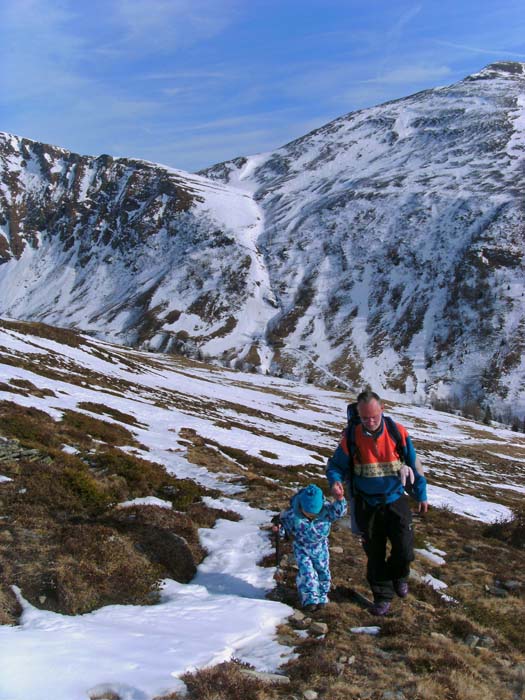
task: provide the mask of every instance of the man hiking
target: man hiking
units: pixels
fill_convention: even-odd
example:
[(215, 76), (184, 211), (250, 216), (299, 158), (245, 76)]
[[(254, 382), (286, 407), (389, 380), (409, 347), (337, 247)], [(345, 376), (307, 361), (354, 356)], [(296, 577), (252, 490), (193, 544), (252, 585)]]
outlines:
[[(355, 519), (367, 558), (367, 578), (375, 601), (369, 612), (375, 615), (384, 615), (388, 613), (395, 592), (401, 599), (408, 595), (408, 579), (410, 563), (414, 559), (413, 544), (412, 516), (405, 490), (405, 482), (408, 474), (410, 478), (407, 487), (419, 503), (419, 512), (426, 513), (428, 509), (425, 478), (410, 437), (404, 427), (383, 414), (383, 404), (377, 393), (369, 390), (360, 393), (356, 404), (349, 407), (349, 415), (354, 408), (355, 421), (350, 421), (335, 452), (328, 462), (326, 472), (332, 495), (338, 499), (344, 492), (343, 483), (347, 484)], [(387, 558), (387, 539), (392, 547)]]

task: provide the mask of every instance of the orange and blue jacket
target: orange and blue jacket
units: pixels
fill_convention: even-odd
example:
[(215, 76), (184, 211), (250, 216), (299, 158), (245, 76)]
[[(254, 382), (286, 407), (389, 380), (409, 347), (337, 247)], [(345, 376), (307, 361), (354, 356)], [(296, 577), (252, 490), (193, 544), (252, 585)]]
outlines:
[[(387, 430), (383, 419), (380, 429), (374, 434), (368, 433), (361, 424), (355, 425), (355, 449), (353, 457), (353, 482), (351, 492), (364, 498), (366, 502), (373, 506), (393, 502), (402, 496), (405, 490), (399, 477), (399, 469), (405, 464), (413, 468), (415, 480), (410, 492), (419, 502), (427, 500), (426, 479), (416, 468), (416, 453), (411, 440), (404, 426), (396, 423), (402, 440), (403, 456), (398, 455), (395, 441)], [(330, 486), (337, 482), (350, 482), (351, 477), (350, 462), (352, 458), (347, 441), (346, 429), (339, 444), (332, 457), (328, 460), (326, 473)]]

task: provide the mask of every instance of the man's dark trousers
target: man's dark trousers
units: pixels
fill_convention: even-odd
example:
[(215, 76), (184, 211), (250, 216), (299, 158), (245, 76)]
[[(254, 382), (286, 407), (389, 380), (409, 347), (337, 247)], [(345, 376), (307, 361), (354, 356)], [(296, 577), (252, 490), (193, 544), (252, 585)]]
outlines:
[[(364, 550), (367, 556), (367, 579), (372, 590), (375, 602), (392, 600), (394, 593), (394, 581), (402, 581), (408, 578), (410, 567), (410, 562), (414, 560), (413, 541), (412, 514), (409, 505), (409, 498), (403, 496), (391, 503), (374, 506), (367, 504), (363, 497), (357, 496), (356, 501), (356, 520), (362, 534)], [(389, 539), (391, 546), (391, 551), (387, 559), (387, 543)]]

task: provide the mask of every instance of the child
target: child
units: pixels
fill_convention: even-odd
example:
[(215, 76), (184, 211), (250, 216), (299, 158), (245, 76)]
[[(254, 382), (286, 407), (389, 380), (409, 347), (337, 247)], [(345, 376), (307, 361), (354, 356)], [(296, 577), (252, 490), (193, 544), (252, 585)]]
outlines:
[(329, 562), (328, 539), (332, 522), (342, 517), (346, 512), (346, 501), (342, 493), (333, 504), (324, 499), (323, 493), (317, 485), (310, 484), (292, 497), (289, 508), (280, 515), (280, 522), (286, 534), (294, 537), (293, 550), (299, 570), (296, 579), (296, 583), (302, 607), (309, 613), (327, 604), (331, 580)]

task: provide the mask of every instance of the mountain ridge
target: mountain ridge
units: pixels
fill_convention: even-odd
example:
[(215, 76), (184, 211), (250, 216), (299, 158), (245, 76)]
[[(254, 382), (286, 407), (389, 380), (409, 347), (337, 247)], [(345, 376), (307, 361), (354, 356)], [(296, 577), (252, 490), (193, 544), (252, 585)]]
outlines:
[(384, 391), (404, 391), (409, 399), (478, 404), (525, 416), (523, 269), (525, 211), (520, 198), (525, 174), (525, 64), (503, 62), (490, 65), (462, 81), (345, 115), (270, 153), (235, 158), (192, 175), (144, 161), (84, 156), (10, 136), (0, 137), (2, 162), (0, 241), (0, 314), (78, 328), (112, 341), (214, 359), (230, 365), (327, 384), (354, 387), (368, 382)]

